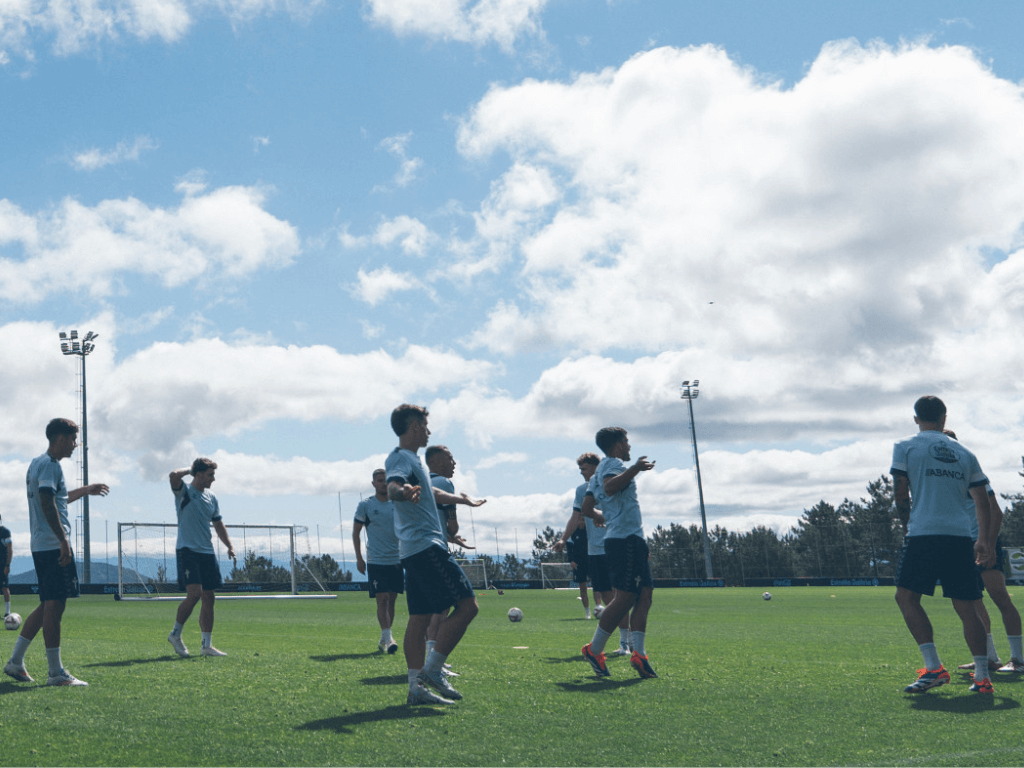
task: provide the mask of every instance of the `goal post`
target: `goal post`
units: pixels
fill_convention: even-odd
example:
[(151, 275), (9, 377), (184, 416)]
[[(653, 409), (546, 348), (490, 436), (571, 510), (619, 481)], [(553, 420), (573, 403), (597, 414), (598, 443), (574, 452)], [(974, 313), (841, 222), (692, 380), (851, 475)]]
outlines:
[[(237, 561), (233, 563), (227, 557), (227, 550), (217, 536), (212, 537), (216, 556), (225, 584), (219, 599), (265, 597), (334, 597), (313, 577), (320, 594), (300, 593), (299, 580), (305, 581), (305, 570), (296, 552), (296, 532), (306, 530), (297, 526), (240, 524), (226, 526), (235, 549)], [(118, 600), (182, 599), (178, 583), (176, 551), (177, 523), (119, 523), (117, 533)]]
[(484, 590), (488, 589), (489, 583), (486, 570), (486, 566), (483, 560), (456, 560), (469, 580), (473, 588), (479, 590)]
[(574, 577), (573, 569), (571, 563), (549, 562), (542, 562), (540, 566), (542, 581), (542, 587), (546, 589), (574, 589), (578, 587)]

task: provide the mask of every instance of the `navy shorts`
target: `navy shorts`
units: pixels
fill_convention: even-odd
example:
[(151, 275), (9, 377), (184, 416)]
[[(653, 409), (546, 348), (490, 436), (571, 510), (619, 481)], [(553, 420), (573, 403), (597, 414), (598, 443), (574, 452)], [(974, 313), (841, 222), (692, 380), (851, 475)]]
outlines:
[(585, 584), (590, 580), (589, 565), (589, 556), (585, 554), (581, 555), (575, 555), (580, 559), (572, 560), (577, 564), (573, 571), (573, 580), (578, 585)]
[(369, 587), (369, 597), (374, 598), (381, 593), (404, 593), (404, 572), (401, 565), (383, 565), (367, 564), (367, 576)]
[(607, 555), (589, 555), (589, 567), (592, 587), (594, 591), (601, 593), (612, 591), (611, 578), (608, 567)]
[(72, 552), (72, 560), (68, 565), (64, 566), (59, 565), (60, 549), (32, 553), (39, 589), (39, 601), (58, 600), (62, 601), (71, 598), (77, 598), (80, 594), (77, 568)]
[(204, 553), (196, 552), (188, 548), (176, 549), (178, 581), (179, 588), (186, 591), (189, 584), (200, 584), (203, 591), (214, 591), (222, 586), (221, 574), (216, 557), (213, 553)]
[(409, 615), (420, 615), (441, 613), (466, 598), (475, 598), (475, 593), (469, 580), (448, 550), (437, 546), (432, 546), (423, 551), (401, 560), (405, 571), (407, 603)]
[(605, 549), (611, 584), (614, 589), (639, 595), (646, 588), (653, 588), (653, 581), (650, 568), (648, 545), (642, 537), (634, 535), (623, 539), (605, 538)]
[(980, 580), (975, 566), (974, 543), (969, 537), (938, 535), (905, 537), (895, 572), (895, 585), (919, 594), (934, 595), (936, 584), (941, 581), (943, 596), (947, 598), (972, 601), (983, 597), (978, 585)]

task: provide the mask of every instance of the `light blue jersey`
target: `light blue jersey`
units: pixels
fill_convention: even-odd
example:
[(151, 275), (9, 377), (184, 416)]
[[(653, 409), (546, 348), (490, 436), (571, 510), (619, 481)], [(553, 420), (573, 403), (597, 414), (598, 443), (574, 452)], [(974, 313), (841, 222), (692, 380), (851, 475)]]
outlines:
[(182, 483), (178, 490), (173, 490), (178, 523), (178, 531), (176, 545), (177, 549), (187, 548), (198, 553), (215, 554), (212, 538), (211, 523), (222, 519), (219, 510), (219, 505), (214, 495), (207, 490), (201, 492), (189, 483)]
[[(971, 533), (971, 538), (976, 541), (978, 537), (979, 529), (974, 501), (972, 497), (968, 495), (965, 505), (965, 512)], [(994, 492), (990, 485), (986, 485), (986, 497), (990, 498), (995, 496)]]
[[(587, 532), (588, 550), (588, 555), (605, 555), (604, 541), (606, 534), (606, 528), (596, 526), (593, 520), (584, 516), (583, 517)], [(573, 506), (573, 510), (582, 510), (583, 502), (589, 487), (589, 483), (585, 482), (577, 487)], [(595, 506), (600, 509), (597, 505), (595, 500)]]
[[(453, 495), (455, 494), (454, 486), (450, 479), (441, 475), (435, 473), (431, 473), (430, 478), (432, 486)], [(456, 515), (455, 505), (438, 505), (438, 509), (442, 526), (447, 531), (447, 521), (451, 515)]]
[(894, 444), (891, 475), (908, 477), (911, 493), (911, 509), (906, 536), (943, 535), (969, 537), (971, 532), (965, 512), (964, 499), (969, 495), (969, 488), (987, 485), (988, 481), (973, 453), (962, 445), (936, 430), (925, 430)]
[(447, 539), (433, 495), (433, 486), (418, 454), (402, 448), (396, 448), (388, 456), (385, 463), (387, 483), (395, 482), (417, 486), (421, 489), (419, 501), (415, 503), (408, 501), (393, 501), (395, 512), (395, 529), (399, 544), (399, 552), (402, 560), (437, 545), (447, 551)]
[(40, 489), (47, 490), (53, 493), (59, 520), (67, 538), (71, 535), (67, 508), (68, 493), (60, 463), (47, 452), (33, 460), (30, 464), (26, 477), (30, 521), (31, 541), (30, 548), (32, 552), (39, 552), (60, 549), (60, 541), (47, 522), (42, 509), (40, 498)]
[(381, 501), (374, 495), (359, 502), (354, 518), (355, 522), (360, 523), (366, 529), (366, 562), (375, 565), (400, 565), (398, 538), (395, 532), (395, 514), (391, 500)]
[(589, 484), (588, 490), (594, 497), (597, 504), (602, 512), (606, 522), (605, 539), (623, 539), (635, 535), (643, 538), (642, 518), (638, 501), (635, 478), (631, 479), (627, 486), (611, 497), (604, 492), (604, 481), (608, 478), (618, 476), (628, 468), (619, 458), (605, 457), (599, 464)]

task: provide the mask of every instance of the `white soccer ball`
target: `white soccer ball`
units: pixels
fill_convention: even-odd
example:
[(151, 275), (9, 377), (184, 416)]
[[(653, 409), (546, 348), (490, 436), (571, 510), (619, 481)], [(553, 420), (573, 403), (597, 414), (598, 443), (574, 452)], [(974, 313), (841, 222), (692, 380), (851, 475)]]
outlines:
[(12, 613), (7, 615), (4, 619), (5, 629), (13, 631), (19, 629), (22, 624), (22, 617), (17, 613)]
[(523, 617), (522, 611), (517, 607), (512, 607), (508, 612), (508, 616), (509, 620), (514, 623), (521, 621)]
[(599, 605), (595, 607), (593, 613), (594, 617), (599, 619), (602, 615), (605, 609), (604, 605)]
[(772, 599), (772, 597), (771, 593), (766, 591), (762, 595), (763, 599), (767, 601)]

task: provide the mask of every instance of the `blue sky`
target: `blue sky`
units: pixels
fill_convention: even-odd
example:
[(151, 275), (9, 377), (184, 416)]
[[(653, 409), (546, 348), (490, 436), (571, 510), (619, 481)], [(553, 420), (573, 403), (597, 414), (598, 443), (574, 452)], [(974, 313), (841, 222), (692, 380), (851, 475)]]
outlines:
[(394, 440), (387, 416), (402, 401), (429, 405), (435, 440), (451, 447), (458, 461), (456, 487), (490, 499), (473, 517), (482, 552), (526, 550), (536, 528), (563, 526), (577, 479), (574, 461), (603, 425), (629, 428), (635, 452), (658, 460), (639, 488), (648, 527), (700, 520), (681, 380), (702, 380), (695, 409), (709, 522), (741, 531), (762, 523), (784, 531), (815, 502), (857, 498), (889, 465), (892, 441), (912, 431), (911, 405), (919, 394), (939, 394), (950, 407), (950, 425), (975, 449), (999, 493), (1019, 490), (1022, 367), (1015, 351), (1022, 318), (1024, 191), (1024, 57), (1018, 44), (1024, 13), (1018, 3), (642, 2), (638, 0), (461, 0), (72, 2), (0, 5), (0, 390), (0, 511), (21, 553), (29, 549), (24, 467), (45, 448), (43, 426), (55, 414), (76, 418), (76, 366), (59, 354), (57, 331), (76, 328), (101, 334), (89, 362), (90, 476), (114, 489), (92, 505), (94, 559), (116, 521), (164, 522), (174, 518), (165, 475), (200, 454), (219, 460), (217, 492), (227, 522), (297, 523), (319, 531), (321, 548), (339, 557), (339, 496), (348, 558), (351, 513)]

